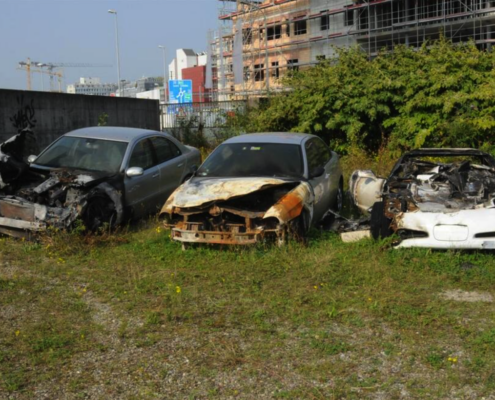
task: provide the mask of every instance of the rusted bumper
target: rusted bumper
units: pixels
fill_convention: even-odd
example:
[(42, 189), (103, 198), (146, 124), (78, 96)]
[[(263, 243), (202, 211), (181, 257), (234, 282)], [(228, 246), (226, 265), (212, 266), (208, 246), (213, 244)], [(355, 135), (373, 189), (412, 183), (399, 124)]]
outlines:
[(213, 231), (190, 231), (176, 228), (172, 228), (171, 235), (172, 239), (180, 242), (193, 243), (225, 244), (230, 245), (249, 245), (257, 243), (263, 236), (262, 232), (250, 233), (217, 232)]
[(284, 236), (284, 228), (280, 227), (276, 229), (267, 229), (259, 228), (245, 231), (244, 226), (239, 224), (229, 226), (229, 231), (216, 231), (200, 230), (201, 224), (184, 222), (179, 224), (179, 226), (168, 226), (171, 230), (171, 237), (173, 240), (185, 243), (198, 243), (236, 245), (251, 245), (261, 241), (269, 237), (275, 238)]

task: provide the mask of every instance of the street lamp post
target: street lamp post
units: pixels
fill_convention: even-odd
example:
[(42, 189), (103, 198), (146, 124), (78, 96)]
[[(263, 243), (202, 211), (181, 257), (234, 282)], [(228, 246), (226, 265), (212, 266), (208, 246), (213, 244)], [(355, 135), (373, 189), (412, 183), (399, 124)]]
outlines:
[(167, 92), (167, 88), (166, 86), (168, 81), (167, 76), (166, 54), (166, 47), (162, 45), (157, 46), (161, 49), (162, 49), (163, 55), (163, 75), (164, 83), (163, 81), (164, 93), (164, 100), (166, 104), (168, 99)]
[(118, 81), (118, 91), (123, 98), (123, 94), (121, 86), (120, 62), (119, 46), (118, 23), (117, 11), (112, 9), (111, 9), (107, 11), (109, 12), (107, 13), (114, 14), (115, 16), (115, 26), (116, 46), (117, 63)]

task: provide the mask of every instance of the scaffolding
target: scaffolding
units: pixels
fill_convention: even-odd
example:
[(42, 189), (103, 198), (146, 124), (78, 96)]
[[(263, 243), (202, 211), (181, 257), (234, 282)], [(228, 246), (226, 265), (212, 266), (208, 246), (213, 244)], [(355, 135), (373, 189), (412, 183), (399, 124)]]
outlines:
[[(479, 48), (490, 50), (495, 40), (492, 35), (495, 23), (495, 1), (485, 0), (293, 0), (220, 0), (219, 15), (220, 27), (215, 37), (209, 41), (218, 47), (210, 52), (217, 69), (213, 74), (218, 83), (214, 91), (225, 100), (239, 98), (266, 96), (269, 92), (282, 89), (278, 79), (289, 70), (310, 67), (335, 54), (334, 47), (346, 47), (357, 45), (371, 57), (376, 56), (382, 49), (393, 50), (398, 44), (417, 48), (426, 42), (438, 39), (441, 35), (455, 43), (473, 40)], [(242, 40), (243, 84), (234, 84), (233, 43), (239, 26), (238, 19), (242, 21)], [(309, 54), (304, 61), (293, 55)]]

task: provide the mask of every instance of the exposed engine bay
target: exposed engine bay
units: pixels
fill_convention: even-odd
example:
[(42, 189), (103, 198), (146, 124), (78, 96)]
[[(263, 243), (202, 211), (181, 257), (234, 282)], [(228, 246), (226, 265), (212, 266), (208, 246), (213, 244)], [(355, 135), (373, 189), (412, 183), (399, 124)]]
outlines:
[(313, 199), (309, 186), (306, 182), (284, 180), (271, 178), (240, 178), (238, 179), (216, 179), (189, 181), (177, 189), (164, 206), (161, 213), (166, 217), (166, 226), (172, 228), (172, 239), (183, 242), (225, 244), (251, 244), (270, 236), (281, 241), (285, 238), (287, 224), (302, 214), (304, 210), (310, 211)]
[(453, 161), (448, 163), (427, 161), (427, 160), (408, 157), (405, 162), (398, 165), (394, 170), (384, 186), (383, 195), (388, 204), (387, 213), (396, 214), (400, 212), (411, 211), (416, 207), (425, 212), (452, 212), (462, 209), (472, 209), (482, 207), (492, 207), (495, 196), (495, 166), (479, 164), (474, 160)]

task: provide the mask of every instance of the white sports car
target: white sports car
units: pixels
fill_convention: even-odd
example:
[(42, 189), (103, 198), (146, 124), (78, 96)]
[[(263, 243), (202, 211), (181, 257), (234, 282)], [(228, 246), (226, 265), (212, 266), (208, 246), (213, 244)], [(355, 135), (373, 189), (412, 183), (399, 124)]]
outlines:
[(388, 236), (395, 232), (401, 239), (397, 247), (421, 247), (443, 249), (495, 249), (495, 159), (487, 153), (473, 149), (422, 149), (405, 153), (395, 165), (388, 178), (378, 178), (373, 172), (360, 170), (353, 172), (350, 181), (350, 191), (355, 204), (362, 210), (371, 214), (371, 235), (375, 238)]

